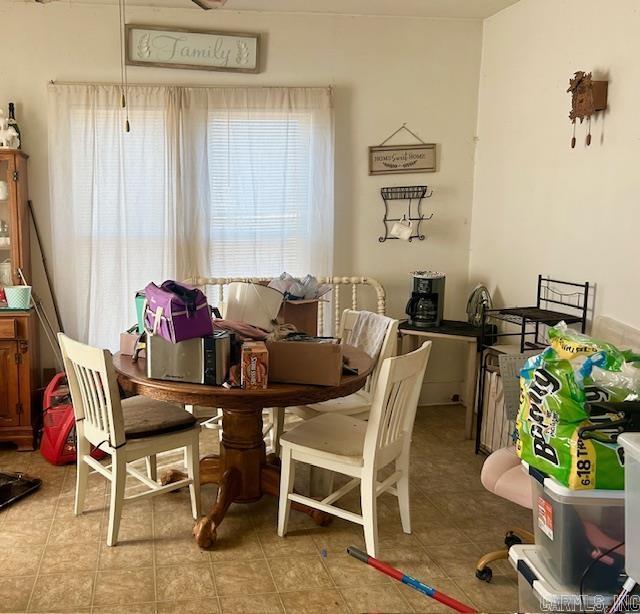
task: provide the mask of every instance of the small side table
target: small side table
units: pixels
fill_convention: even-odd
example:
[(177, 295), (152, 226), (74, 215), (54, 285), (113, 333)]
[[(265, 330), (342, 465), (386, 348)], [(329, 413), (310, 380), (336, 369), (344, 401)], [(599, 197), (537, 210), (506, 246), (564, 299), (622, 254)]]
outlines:
[(466, 374), (463, 398), (463, 403), (466, 408), (465, 431), (466, 438), (471, 439), (472, 435), (477, 375), (478, 371), (478, 360), (479, 340), (481, 336), (481, 327), (475, 327), (467, 322), (459, 321), (443, 320), (440, 325), (428, 328), (415, 327), (406, 321), (401, 322), (398, 329), (401, 341), (401, 351), (405, 353), (405, 342), (410, 344), (406, 351), (410, 351), (417, 348), (423, 340), (440, 339), (468, 344)]

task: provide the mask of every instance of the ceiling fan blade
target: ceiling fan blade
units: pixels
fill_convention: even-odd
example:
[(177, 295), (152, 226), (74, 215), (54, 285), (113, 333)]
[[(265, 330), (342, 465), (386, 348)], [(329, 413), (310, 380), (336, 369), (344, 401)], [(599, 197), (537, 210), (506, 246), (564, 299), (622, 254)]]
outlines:
[(205, 10), (222, 7), (226, 2), (228, 0), (191, 0), (196, 4)]

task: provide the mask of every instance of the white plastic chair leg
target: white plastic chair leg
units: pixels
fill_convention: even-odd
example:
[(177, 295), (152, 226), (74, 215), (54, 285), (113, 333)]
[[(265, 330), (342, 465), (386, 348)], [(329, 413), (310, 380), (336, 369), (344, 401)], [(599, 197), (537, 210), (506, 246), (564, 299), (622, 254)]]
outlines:
[(112, 455), (111, 476), (111, 494), (107, 540), (107, 546), (116, 546), (118, 539), (119, 528), (124, 500), (124, 494), (126, 482), (126, 463), (124, 455), (119, 454), (116, 452)]
[(157, 481), (157, 462), (156, 455), (154, 454), (145, 458), (147, 473), (148, 477), (153, 481)]
[(83, 456), (90, 453), (90, 443), (85, 439), (78, 436), (77, 447), (77, 471), (75, 496), (74, 511), (75, 515), (79, 515), (83, 512), (90, 470), (89, 466), (83, 461)]
[(376, 489), (376, 483), (375, 476), (364, 476), (361, 482), (361, 504), (366, 551), (370, 556), (377, 557), (377, 552), (378, 541), (377, 518)]
[(283, 538), (286, 534), (290, 515), (291, 502), (288, 496), (292, 491), (295, 475), (295, 466), (291, 456), (291, 451), (289, 447), (282, 450), (281, 464), (280, 493), (278, 515), (278, 535)]
[(402, 476), (398, 481), (396, 485), (399, 509), (403, 531), (405, 534), (411, 534), (410, 504), (409, 485), (409, 468), (408, 455), (403, 454), (396, 461), (395, 465), (397, 470), (402, 472)]
[(201, 514), (200, 504), (201, 505), (200, 485), (199, 474), (199, 455), (198, 436), (196, 433), (194, 444), (186, 448), (186, 453), (188, 458), (187, 467), (187, 472), (188, 476), (192, 481), (189, 487), (193, 519), (197, 520)]

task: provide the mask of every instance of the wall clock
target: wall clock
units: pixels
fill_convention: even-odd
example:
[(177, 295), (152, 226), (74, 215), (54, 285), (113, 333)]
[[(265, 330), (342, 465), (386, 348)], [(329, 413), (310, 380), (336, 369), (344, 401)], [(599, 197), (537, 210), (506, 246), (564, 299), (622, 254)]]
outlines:
[(586, 73), (583, 71), (576, 71), (570, 82), (567, 92), (572, 94), (572, 101), (571, 110), (569, 116), (573, 125), (573, 134), (570, 147), (575, 148), (576, 143), (575, 128), (577, 119), (580, 119), (581, 125), (586, 118), (588, 122), (588, 133), (586, 139), (586, 146), (591, 145), (591, 118), (595, 113), (606, 109), (607, 103), (608, 81), (594, 81), (592, 78), (592, 73)]

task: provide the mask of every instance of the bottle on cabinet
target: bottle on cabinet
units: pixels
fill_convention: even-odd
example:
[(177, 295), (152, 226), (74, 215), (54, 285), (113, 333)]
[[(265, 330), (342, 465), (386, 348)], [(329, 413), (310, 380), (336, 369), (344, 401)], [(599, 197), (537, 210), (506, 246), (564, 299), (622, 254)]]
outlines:
[(18, 149), (20, 149), (22, 141), (21, 134), (18, 124), (15, 117), (15, 106), (13, 102), (9, 102), (8, 107), (8, 125), (11, 126), (16, 130), (18, 138)]

